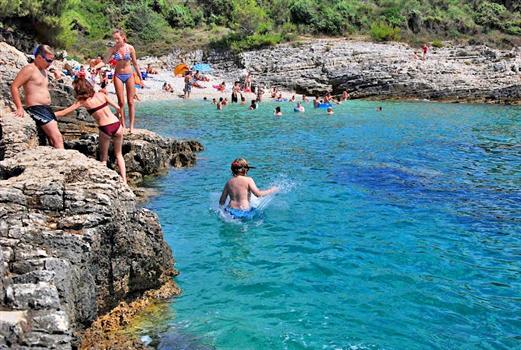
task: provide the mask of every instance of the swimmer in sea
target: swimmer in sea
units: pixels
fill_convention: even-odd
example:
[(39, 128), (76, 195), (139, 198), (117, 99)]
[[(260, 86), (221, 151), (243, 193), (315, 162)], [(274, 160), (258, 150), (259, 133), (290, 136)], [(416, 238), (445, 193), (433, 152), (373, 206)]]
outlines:
[(334, 113), (333, 109), (332, 107), (328, 107), (327, 110), (327, 114), (329, 115), (333, 115)]
[(275, 108), (274, 115), (277, 116), (282, 116), (282, 113), (281, 108), (282, 107), (278, 106)]
[(305, 109), (299, 101), (296, 106), (295, 108), (294, 106), (294, 111), (297, 112), (305, 112)]
[(247, 160), (240, 158), (233, 160), (231, 165), (231, 169), (233, 176), (225, 185), (219, 201), (219, 204), (222, 208), (226, 203), (227, 198), (230, 198), (228, 205), (223, 210), (236, 219), (251, 219), (255, 214), (256, 209), (250, 206), (251, 194), (257, 197), (263, 197), (278, 191), (278, 187), (273, 187), (267, 190), (259, 190), (251, 177), (246, 176), (249, 170), (253, 168), (249, 166)]

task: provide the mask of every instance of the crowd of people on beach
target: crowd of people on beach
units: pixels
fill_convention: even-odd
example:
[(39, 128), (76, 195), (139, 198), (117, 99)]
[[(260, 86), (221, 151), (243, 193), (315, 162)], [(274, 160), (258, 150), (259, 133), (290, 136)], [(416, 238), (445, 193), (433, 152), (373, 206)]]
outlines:
[[(38, 45), (33, 52), (34, 57), (33, 61), (21, 69), (11, 85), (11, 94), (16, 108), (15, 115), (22, 118), (26, 112), (45, 134), (50, 145), (57, 149), (64, 149), (63, 137), (58, 127), (57, 118), (65, 116), (81, 107), (86, 109), (96, 122), (99, 130), (100, 161), (106, 165), (111, 142), (118, 170), (123, 182), (127, 183), (125, 162), (121, 151), (125, 133), (133, 133), (135, 126), (135, 100), (139, 98), (136, 92), (136, 87), (144, 88), (144, 81), (148, 76), (159, 72), (149, 64), (144, 72), (140, 70), (134, 47), (128, 43), (124, 32), (118, 29), (111, 33), (115, 44), (108, 49), (105, 57), (99, 56), (87, 61), (88, 69), (84, 66), (73, 67), (68, 63), (64, 63), (62, 72), (50, 68), (56, 57), (52, 48), (46, 45)], [(261, 196), (276, 192), (276, 187), (262, 192), (257, 189), (252, 179), (245, 176), (250, 168), (246, 160), (239, 158), (233, 162), (231, 168), (234, 177), (225, 186), (220, 203), (230, 198), (229, 208), (236, 210), (231, 214), (241, 218), (237, 211), (244, 211), (246, 207), (244, 200), (252, 193)], [(255, 84), (253, 76), (248, 72), (232, 85), (230, 100), (225, 96), (227, 89), (225, 81), (211, 87), (224, 96), (212, 98), (211, 102), (220, 111), (230, 104), (247, 105), (247, 97), (251, 98), (248, 110), (256, 110), (263, 101), (266, 89), (264, 84)], [(346, 89), (341, 95), (333, 96), (327, 92), (324, 97), (315, 96), (312, 100), (303, 94), (301, 101), (297, 101), (296, 94), (287, 99), (277, 87), (270, 87), (271, 101), (278, 103), (291, 103), (296, 114), (306, 112), (304, 105), (312, 102), (314, 109), (324, 108), (328, 115), (334, 114), (333, 106), (346, 101), (351, 97)], [(72, 105), (56, 112), (51, 107), (51, 96), (48, 86), (48, 72), (52, 73), (55, 79), (60, 79), (62, 74), (71, 76), (76, 100)], [(190, 99), (192, 88), (207, 89), (203, 82), (209, 82), (210, 78), (197, 71), (188, 70), (183, 73), (184, 89), (181, 98)], [(107, 87), (112, 81), (118, 102), (112, 101), (107, 92)], [(164, 81), (162, 90), (169, 93), (174, 93), (174, 89), (169, 82)], [(283, 116), (282, 105), (277, 105), (273, 114), (278, 117)], [(19, 88), (23, 88), (25, 97), (25, 109), (23, 106)], [(235, 202), (239, 203), (237, 207), (233, 206)], [(209, 101), (208, 96), (203, 99)]]

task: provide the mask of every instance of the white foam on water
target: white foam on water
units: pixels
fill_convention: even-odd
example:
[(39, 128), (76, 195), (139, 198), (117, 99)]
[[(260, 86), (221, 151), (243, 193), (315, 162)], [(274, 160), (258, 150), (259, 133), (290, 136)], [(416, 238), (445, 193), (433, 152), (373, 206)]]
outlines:
[[(285, 176), (280, 174), (270, 184), (267, 188), (278, 187), (278, 192), (262, 197), (251, 196), (251, 206), (259, 211), (261, 215), (273, 201), (281, 196), (290, 192), (296, 187), (296, 183)], [(217, 213), (222, 220), (229, 223), (243, 223), (243, 221), (234, 218), (219, 206), (220, 192), (210, 192), (210, 211)]]

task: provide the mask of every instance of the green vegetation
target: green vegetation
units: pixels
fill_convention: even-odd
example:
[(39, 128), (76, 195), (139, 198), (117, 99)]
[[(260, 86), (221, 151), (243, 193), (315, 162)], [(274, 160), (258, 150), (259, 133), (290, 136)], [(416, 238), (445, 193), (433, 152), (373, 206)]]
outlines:
[(371, 26), (370, 33), (372, 38), (376, 41), (398, 41), (400, 38), (400, 29), (392, 26), (384, 22), (376, 22)]
[(365, 36), (377, 41), (389, 41), (406, 40), (413, 44), (429, 41), (439, 48), (444, 40), (465, 40), (500, 45), (520, 44), (521, 25), (521, 2), (509, 0), (273, 0), (59, 0), (0, 0), (0, 28), (15, 27), (28, 33), (36, 32), (39, 40), (64, 48), (76, 54), (84, 56), (102, 53), (110, 38), (113, 28), (123, 28), (141, 55), (168, 53), (173, 47), (192, 48), (207, 46), (223, 47), (238, 51), (274, 45), (281, 42), (294, 40), (302, 35), (325, 36)]

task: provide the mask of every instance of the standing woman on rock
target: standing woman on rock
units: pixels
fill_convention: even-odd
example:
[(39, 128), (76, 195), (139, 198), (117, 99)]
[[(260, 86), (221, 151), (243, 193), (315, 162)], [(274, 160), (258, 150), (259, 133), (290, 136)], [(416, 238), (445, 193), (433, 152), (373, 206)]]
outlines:
[[(127, 39), (125, 33), (119, 29), (113, 30), (113, 38), (116, 44), (111, 48), (109, 48), (106, 56), (103, 62), (108, 62), (112, 59), (115, 63), (115, 72), (113, 81), (118, 101), (118, 104), (121, 110), (121, 119), (122, 127), (126, 128), (124, 110), (125, 100), (124, 91), (126, 86), (126, 95), (127, 99), (130, 129), (130, 133), (133, 132), (135, 120), (135, 110), (134, 97), (136, 93), (135, 86), (135, 81), (132, 69), (134, 67), (136, 74), (141, 74), (137, 61), (136, 54), (134, 47), (127, 43)], [(99, 68), (105, 64), (102, 62), (95, 67)], [(141, 87), (145, 87), (141, 78)]]
[(58, 117), (65, 116), (80, 107), (86, 108), (88, 113), (92, 115), (98, 125), (99, 132), (100, 152), (100, 161), (106, 165), (108, 158), (108, 152), (111, 140), (113, 144), (114, 153), (121, 178), (125, 183), (127, 182), (126, 173), (126, 168), (122, 152), (122, 148), (124, 129), (118, 119), (112, 112), (109, 105), (115, 108), (120, 115), (122, 114), (120, 107), (113, 102), (104, 92), (95, 92), (93, 87), (84, 77), (80, 76), (73, 83), (74, 90), (76, 95), (77, 102), (65, 109), (54, 113)]

